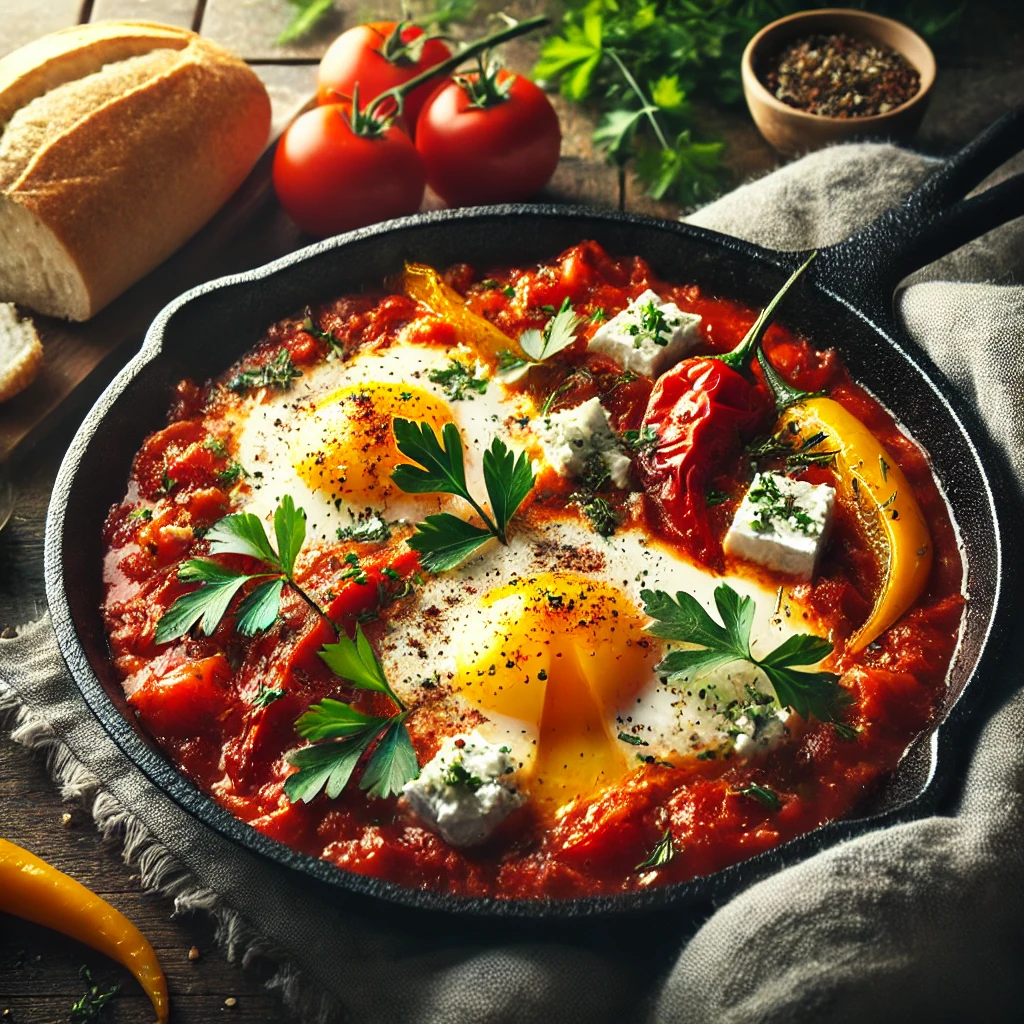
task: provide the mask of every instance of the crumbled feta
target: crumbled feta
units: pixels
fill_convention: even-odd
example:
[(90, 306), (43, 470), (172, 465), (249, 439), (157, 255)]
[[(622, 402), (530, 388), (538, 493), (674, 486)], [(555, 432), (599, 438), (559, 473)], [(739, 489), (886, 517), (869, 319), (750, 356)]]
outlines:
[(747, 757), (771, 750), (788, 736), (787, 722), (791, 715), (789, 709), (781, 709), (761, 704), (755, 704), (734, 720), (735, 735), (733, 749), (738, 756)]
[(723, 546), (726, 553), (805, 580), (811, 579), (828, 539), (833, 519), (835, 490), (826, 484), (816, 485), (792, 479), (777, 473), (756, 474), (725, 536)]
[(596, 331), (589, 343), (589, 351), (607, 355), (621, 365), (623, 369), (653, 377), (658, 376), (692, 351), (700, 342), (701, 316), (681, 311), (673, 302), (663, 303), (655, 292), (648, 289)]
[(546, 459), (561, 476), (582, 477), (592, 459), (597, 455), (607, 469), (614, 486), (624, 489), (629, 486), (630, 458), (620, 449), (618, 438), (611, 427), (608, 415), (599, 398), (595, 397), (576, 407), (560, 411), (534, 421), (534, 430), (542, 445)]
[(418, 778), (407, 783), (403, 792), (409, 804), (419, 817), (453, 846), (462, 847), (481, 843), (513, 811), (523, 804), (526, 798), (511, 782), (510, 777), (515, 768), (509, 749), (491, 744), (477, 732), (473, 732), (446, 739), (435, 757), (423, 767)]

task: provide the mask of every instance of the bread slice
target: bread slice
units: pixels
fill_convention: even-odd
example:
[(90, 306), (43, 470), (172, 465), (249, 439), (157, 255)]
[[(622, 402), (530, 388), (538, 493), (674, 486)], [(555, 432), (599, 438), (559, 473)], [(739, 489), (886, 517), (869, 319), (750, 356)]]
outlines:
[(20, 318), (14, 306), (8, 303), (0, 303), (0, 402), (5, 401), (29, 386), (38, 374), (43, 360), (43, 348), (32, 321)]
[(0, 300), (14, 301), (39, 312), (74, 320), (87, 319), (173, 252), (209, 219), (245, 178), (267, 141), (271, 106), (262, 83), (246, 64), (216, 45), (188, 31), (143, 23), (101, 22), (58, 32), (0, 60), (0, 117), (6, 123), (0, 141)]

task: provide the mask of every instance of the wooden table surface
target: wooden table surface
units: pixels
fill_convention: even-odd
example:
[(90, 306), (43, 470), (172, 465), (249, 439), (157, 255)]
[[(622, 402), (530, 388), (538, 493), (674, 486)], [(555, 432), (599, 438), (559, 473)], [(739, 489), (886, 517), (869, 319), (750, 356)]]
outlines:
[[(64, 802), (50, 781), (42, 758), (13, 743), (0, 729), (0, 834), (37, 852), (103, 896), (132, 919), (153, 942), (167, 975), (177, 1024), (200, 1024), (225, 1016), (236, 1021), (267, 1022), (283, 1019), (279, 998), (260, 987), (267, 965), (254, 964), (244, 971), (231, 964), (215, 942), (213, 924), (201, 917), (175, 917), (172, 900), (142, 893), (139, 877), (123, 864), (117, 847), (103, 844), (85, 811)], [(369, 15), (396, 15), (397, 0), (336, 0), (334, 12), (308, 38), (282, 48), (275, 41), (291, 14), (287, 0), (0, 0), (0, 56), (49, 31), (88, 20), (133, 17), (191, 27), (235, 50), (251, 63), (270, 91), (278, 129), (313, 91), (316, 62), (335, 34)], [(924, 151), (947, 154), (1024, 97), (1024, 16), (1019, 5), (989, 0), (971, 5), (955, 35), (938, 53), (940, 72), (929, 111), (916, 143)], [(123, 1023), (152, 1021), (148, 1002), (126, 972), (78, 943), (0, 914), (0, 1021), (21, 1024), (66, 1021), (72, 1004), (85, 990), (77, 971), (86, 964), (100, 984), (122, 983), (107, 1019)], [(95, 381), (62, 421), (23, 452), (13, 472), (17, 505), (11, 523), (0, 534), (0, 630), (36, 618), (45, 608), (42, 566), (43, 520), (58, 465), (83, 411), (100, 385)], [(547, 194), (550, 199), (613, 205), (616, 198), (615, 173), (594, 156), (588, 139), (593, 125), (556, 98), (564, 131), (563, 159)], [(776, 158), (756, 133), (744, 109), (700, 111), (706, 126), (728, 142), (728, 165), (737, 180), (776, 167)], [(537, 50), (534, 41), (521, 41), (510, 48), (509, 61), (516, 70), (528, 70)], [(674, 216), (675, 208), (630, 196), (629, 208)], [(278, 210), (269, 212), (269, 229), (301, 241)], [(131, 343), (103, 368), (108, 379), (131, 354)], [(507, 7), (522, 14), (544, 6), (523, 0)]]

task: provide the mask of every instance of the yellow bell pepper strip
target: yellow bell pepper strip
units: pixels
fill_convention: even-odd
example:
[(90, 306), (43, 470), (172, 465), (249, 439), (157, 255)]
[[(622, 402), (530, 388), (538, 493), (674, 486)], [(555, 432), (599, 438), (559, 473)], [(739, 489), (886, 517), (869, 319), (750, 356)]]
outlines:
[(0, 839), (0, 910), (63, 933), (107, 955), (127, 968), (138, 981), (152, 1002), (159, 1024), (167, 1024), (169, 1003), (166, 982), (153, 948), (137, 928), (116, 909), (76, 881), (29, 852), (5, 839)]
[(883, 559), (883, 576), (872, 611), (860, 629), (850, 638), (847, 648), (852, 654), (862, 650), (892, 624), (914, 603), (928, 581), (933, 555), (930, 534), (921, 509), (907, 479), (885, 448), (864, 424), (832, 398), (808, 395), (789, 386), (760, 351), (758, 356), (768, 384), (775, 397), (780, 416), (775, 433), (794, 425), (804, 439), (820, 434), (825, 436), (808, 451), (835, 452), (835, 471), (840, 494), (856, 512), (871, 543), (875, 544)]
[(516, 341), (506, 335), (486, 319), (468, 308), (463, 298), (443, 280), (436, 270), (428, 266), (414, 263), (406, 265), (403, 277), (402, 288), (405, 295), (424, 304), (454, 327), (458, 343), (471, 349), (486, 363), (493, 368), (498, 364), (499, 354), (503, 351), (509, 351), (522, 358), (527, 358)]

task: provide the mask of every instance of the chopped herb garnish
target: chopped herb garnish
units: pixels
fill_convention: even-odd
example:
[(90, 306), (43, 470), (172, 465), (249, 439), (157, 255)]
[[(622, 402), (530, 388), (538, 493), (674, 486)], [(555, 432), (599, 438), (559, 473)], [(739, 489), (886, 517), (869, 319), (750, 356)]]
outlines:
[(497, 360), (498, 371), (505, 371), (514, 370), (528, 365), (528, 361), (512, 351), (507, 349), (498, 351)]
[(657, 868), (668, 864), (674, 857), (677, 852), (670, 829), (666, 829), (647, 858), (634, 867), (637, 871), (649, 868)]
[(635, 319), (624, 328), (625, 332), (634, 338), (633, 347), (639, 349), (645, 340), (649, 340), (660, 346), (667, 346), (672, 330), (677, 324), (670, 321), (652, 298), (643, 303), (632, 307), (629, 312)]
[(144, 521), (151, 521), (153, 517), (152, 511), (147, 508), (138, 508), (129, 513), (128, 518)]
[(387, 523), (376, 514), (366, 519), (357, 522), (347, 527), (338, 527), (336, 533), (339, 541), (350, 541), (362, 543), (382, 543), (391, 538), (391, 530)]
[(179, 481), (169, 476), (167, 469), (162, 470), (161, 483), (156, 492), (156, 496), (169, 496), (178, 485)]
[(474, 793), (484, 785), (484, 780), (470, 773), (460, 758), (452, 761), (442, 777), (442, 781), (448, 786), (463, 786)]
[(602, 307), (596, 307), (589, 318), (590, 323), (599, 323), (604, 322), (607, 318), (606, 310)]
[(252, 698), (251, 702), (252, 706), (259, 708), (264, 708), (279, 699), (284, 697), (286, 693), (285, 689), (281, 688), (272, 688), (268, 687), (260, 680), (257, 694)]
[(578, 505), (597, 533), (605, 538), (614, 534), (621, 521), (618, 513), (606, 499), (582, 492), (576, 492), (570, 496), (570, 500)]
[(883, 482), (887, 480), (888, 471), (890, 467), (882, 455), (879, 455), (878, 458), (880, 469), (882, 476)]
[(332, 331), (324, 331), (317, 326), (313, 321), (311, 317), (306, 317), (303, 323), (302, 327), (305, 332), (322, 341), (327, 343), (330, 347), (333, 353), (344, 356), (344, 347), (342, 343), (335, 335)]
[(748, 525), (757, 532), (765, 532), (773, 529), (774, 522), (779, 521), (786, 523), (789, 527), (812, 536), (821, 532), (823, 524), (796, 506), (796, 496), (782, 494), (777, 478), (771, 474), (762, 474), (757, 485), (748, 490), (748, 499), (755, 507)]
[(212, 437), (208, 437), (204, 443), (204, 448), (212, 452), (218, 458), (227, 458), (230, 454), (225, 444), (220, 438)]
[(647, 425), (641, 430), (626, 430), (621, 434), (623, 443), (631, 450), (637, 452), (650, 450), (657, 444), (658, 436), (656, 429), (651, 425)]
[(679, 592), (674, 599), (664, 591), (641, 591), (646, 613), (655, 620), (646, 630), (654, 636), (695, 645), (701, 649), (671, 650), (655, 670), (672, 678), (738, 661), (748, 662), (762, 670), (773, 688), (780, 705), (789, 708), (806, 720), (812, 714), (821, 721), (838, 722), (849, 697), (835, 674), (823, 671), (799, 671), (793, 667), (815, 664), (832, 652), (833, 646), (827, 640), (807, 634), (792, 635), (772, 651), (760, 658), (754, 657), (750, 649), (750, 636), (756, 605), (750, 597), (740, 595), (724, 582), (715, 591), (715, 600), (722, 624), (715, 621), (695, 598), (685, 592)]
[(240, 480), (249, 476), (248, 472), (244, 468), (239, 462), (231, 462), (222, 470), (217, 473), (217, 478), (220, 483), (225, 486), (231, 486)]
[(729, 500), (730, 496), (727, 492), (719, 491), (713, 488), (708, 488), (705, 494), (705, 503), (708, 508), (714, 507), (723, 503)]
[(708, 748), (698, 752), (696, 755), (696, 759), (700, 761), (715, 760), (717, 756), (715, 748)]
[(787, 469), (796, 469), (811, 466), (826, 467), (832, 465), (838, 453), (838, 450), (812, 451), (828, 438), (824, 431), (818, 432), (805, 439), (792, 436), (793, 430), (787, 431), (783, 430), (774, 435), (756, 441), (747, 446), (746, 451), (753, 459), (772, 458), (785, 459)]
[(777, 811), (782, 807), (782, 800), (774, 791), (769, 788), (754, 784), (749, 784), (736, 791), (738, 795), (743, 796), (758, 801), (770, 810)]
[(856, 742), (859, 736), (859, 729), (842, 722), (833, 722), (832, 725), (838, 737), (845, 742)]
[(514, 298), (516, 294), (515, 288), (510, 285), (506, 285), (502, 290), (504, 295), (509, 298)]
[(646, 741), (642, 740), (640, 737), (624, 732), (618, 732), (618, 738), (619, 740), (632, 745), (637, 746), (641, 745), (646, 746), (650, 744)]
[(488, 385), (488, 378), (476, 376), (474, 370), (457, 360), (450, 360), (448, 366), (443, 369), (435, 369), (428, 371), (427, 376), (430, 381), (440, 385), (448, 398), (454, 400), (472, 399), (473, 395), (466, 392), (474, 392), (480, 394), (486, 393)]
[(302, 371), (296, 367), (287, 348), (282, 348), (273, 359), (262, 366), (253, 369), (243, 370), (230, 379), (226, 385), (229, 390), (239, 393), (261, 388), (272, 387), (287, 389), (293, 379), (302, 376)]

